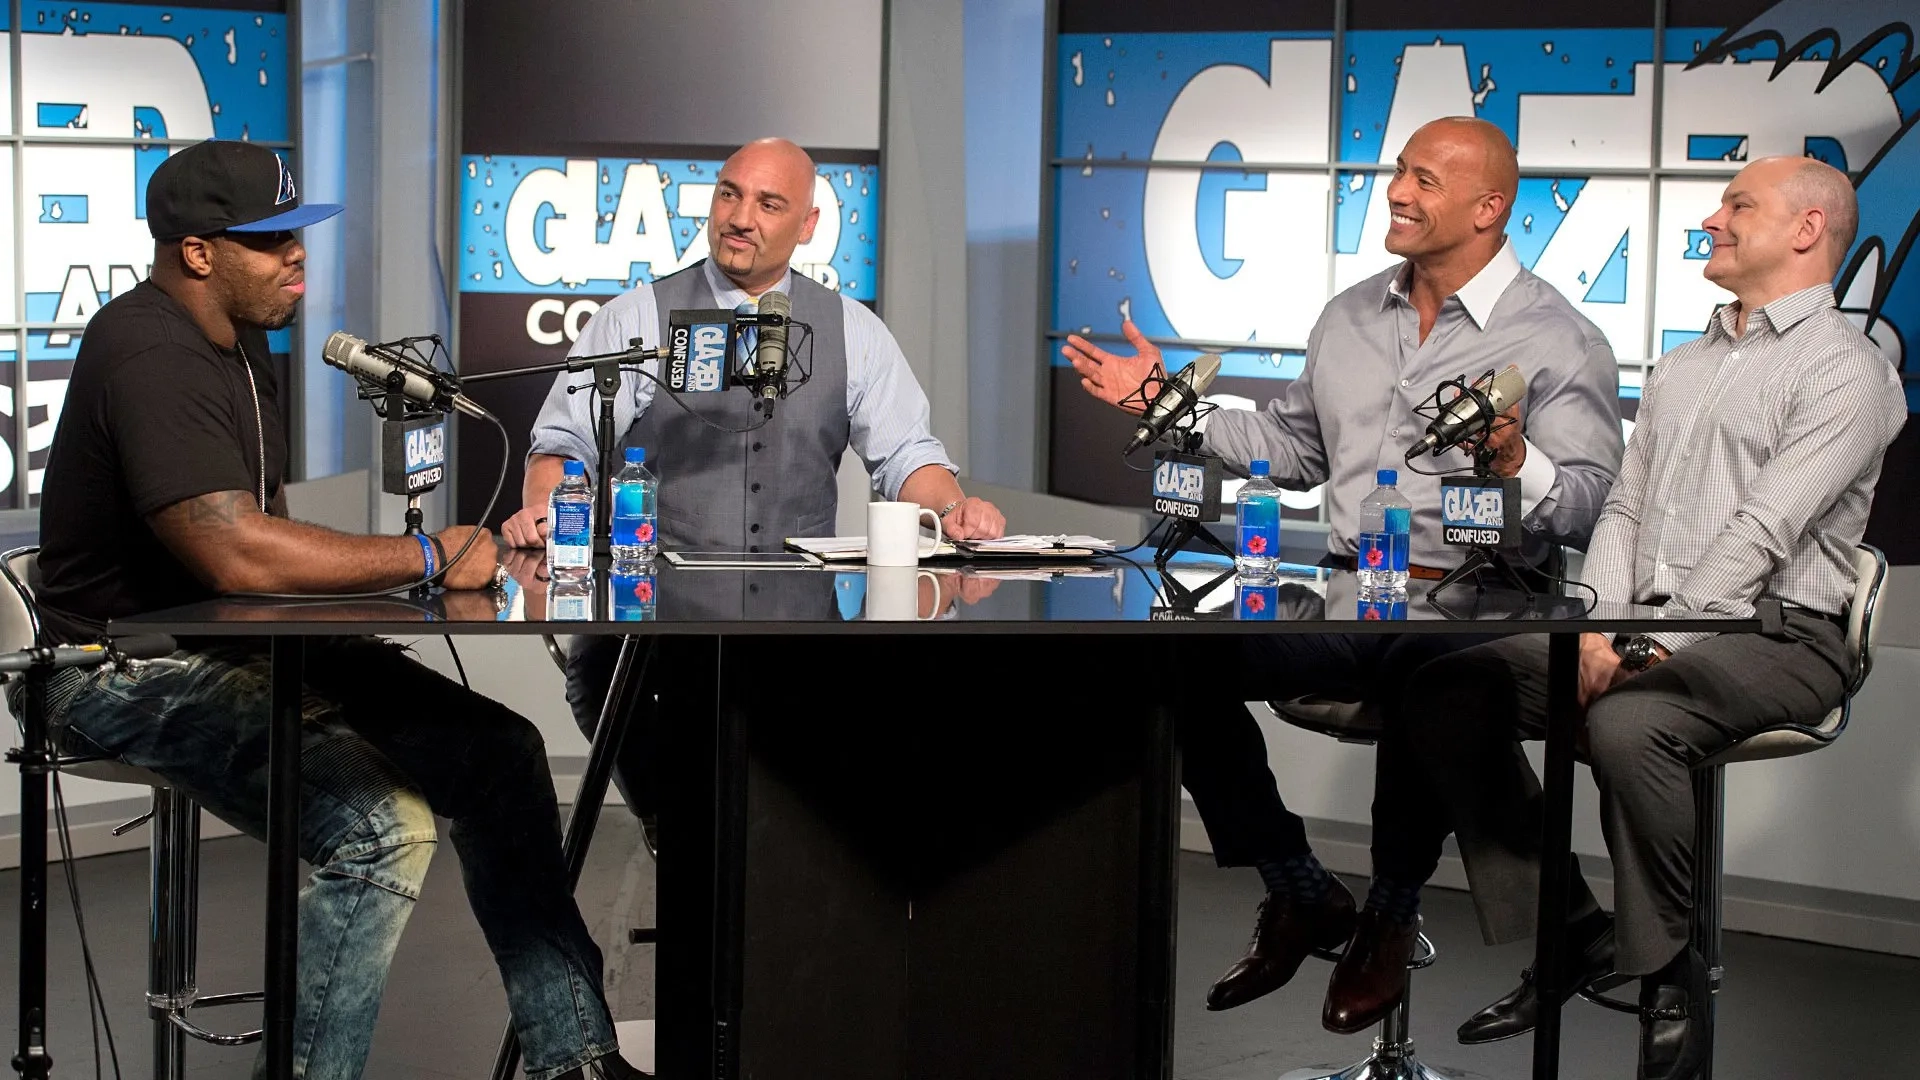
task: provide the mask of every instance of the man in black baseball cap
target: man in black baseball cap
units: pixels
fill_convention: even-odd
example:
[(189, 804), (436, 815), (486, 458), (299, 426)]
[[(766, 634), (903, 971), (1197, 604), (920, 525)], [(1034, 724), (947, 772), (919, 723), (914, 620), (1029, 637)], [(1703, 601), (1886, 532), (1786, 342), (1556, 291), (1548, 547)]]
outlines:
[(295, 230), (324, 221), (344, 211), (338, 204), (301, 205), (291, 172), (278, 153), (250, 142), (210, 140), (175, 153), (156, 169), (149, 181), (147, 209), (150, 232), (156, 241), (177, 241), (191, 236), (208, 237), (223, 233), (270, 233)]
[[(448, 606), (494, 603), (479, 591), (502, 579), (488, 530), (457, 525), (432, 536), (356, 536), (289, 520), (283, 486), (288, 454), (266, 334), (291, 322), (303, 291), (306, 252), (295, 230), (340, 213), (341, 206), (301, 205), (290, 173), (272, 150), (242, 142), (209, 141), (180, 150), (155, 170), (148, 187), (148, 219), (156, 244), (150, 278), (103, 306), (86, 327), (51, 450), (42, 498), (39, 606), (47, 636), (64, 643), (97, 641), (111, 619), (234, 593), (346, 594), (395, 590), (429, 577), (443, 583)], [(309, 643), (301, 753), (301, 856), (316, 869), (301, 897), (293, 1071), (307, 1080), (355, 1080), (364, 1070), (392, 955), (418, 896), (437, 837), (436, 817), (449, 818), (471, 905), (498, 962), (531, 1080), (618, 1080), (641, 1075), (621, 1060), (602, 989), (602, 958), (567, 887), (554, 785), (539, 730), (506, 707), (450, 682), (378, 638), (349, 637)], [(185, 639), (174, 663), (127, 674), (75, 673), (49, 694), (48, 719), (64, 745), (116, 757), (164, 776), (217, 815), (255, 836), (264, 835), (270, 658), (263, 640)]]

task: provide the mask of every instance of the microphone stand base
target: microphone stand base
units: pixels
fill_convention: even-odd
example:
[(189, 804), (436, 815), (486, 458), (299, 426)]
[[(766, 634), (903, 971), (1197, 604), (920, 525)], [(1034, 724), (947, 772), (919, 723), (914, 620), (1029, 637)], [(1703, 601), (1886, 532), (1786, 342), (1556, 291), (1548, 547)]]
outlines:
[(1505, 583), (1530, 601), (1535, 597), (1534, 591), (1498, 549), (1476, 546), (1470, 549), (1467, 559), (1458, 567), (1448, 573), (1427, 591), (1426, 596), (1430, 601), (1447, 588), (1472, 577), (1477, 591), (1484, 591), (1485, 587), (1479, 576), (1482, 571), (1494, 570)]
[(1214, 552), (1232, 559), (1235, 554), (1232, 547), (1204, 528), (1200, 522), (1191, 519), (1167, 517), (1162, 519), (1174, 523), (1172, 528), (1156, 549), (1154, 564), (1157, 569), (1164, 570), (1168, 561), (1190, 543), (1198, 540), (1201, 547), (1210, 549)]

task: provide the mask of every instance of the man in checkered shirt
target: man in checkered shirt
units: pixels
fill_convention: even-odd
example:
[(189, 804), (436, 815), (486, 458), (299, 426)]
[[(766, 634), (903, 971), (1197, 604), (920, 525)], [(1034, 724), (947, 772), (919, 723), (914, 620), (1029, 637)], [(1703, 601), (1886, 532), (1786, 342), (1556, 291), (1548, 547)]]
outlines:
[[(1705, 1045), (1706, 970), (1689, 941), (1695, 823), (1690, 770), (1711, 755), (1767, 727), (1817, 723), (1842, 701), (1850, 667), (1844, 641), (1854, 548), (1863, 536), (1883, 454), (1907, 418), (1899, 377), (1883, 354), (1837, 310), (1831, 283), (1855, 237), (1855, 194), (1845, 174), (1812, 159), (1772, 158), (1750, 163), (1726, 188), (1719, 209), (1702, 224), (1715, 242), (1704, 274), (1738, 298), (1715, 313), (1704, 335), (1662, 357), (1648, 381), (1619, 477), (1600, 513), (1583, 575), (1602, 600), (1750, 617), (1761, 599), (1781, 602), (1785, 624), (1778, 634), (1583, 635), (1579, 689), (1614, 877), (1617, 926), (1575, 873), (1568, 927), (1569, 990), (1638, 975), (1644, 1009), (1639, 1074), (1643, 1080), (1685, 1080), (1697, 1073)], [(1386, 731), (1379, 752), (1403, 757), (1429, 790), (1391, 805), (1425, 813), (1375, 816), (1375, 874), (1398, 890), (1417, 889), (1434, 872), (1447, 832), (1457, 834), (1487, 941), (1497, 943), (1533, 936), (1539, 876), (1540, 788), (1516, 740), (1543, 737), (1548, 641), (1529, 634), (1435, 659), (1408, 683), (1401, 722)], [(1400, 999), (1416, 924), (1368, 913), (1332, 980), (1328, 1008), (1373, 1009)], [(1462, 1042), (1490, 1042), (1532, 1029), (1537, 1006), (1530, 972), (1519, 988), (1462, 1025)]]

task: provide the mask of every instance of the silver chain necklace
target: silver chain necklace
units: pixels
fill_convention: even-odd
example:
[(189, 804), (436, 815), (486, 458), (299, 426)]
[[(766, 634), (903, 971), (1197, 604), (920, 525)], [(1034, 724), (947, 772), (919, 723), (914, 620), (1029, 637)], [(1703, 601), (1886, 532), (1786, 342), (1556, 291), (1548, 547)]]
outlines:
[(248, 379), (256, 424), (256, 436), (258, 456), (258, 487), (257, 496), (262, 513), (268, 513), (265, 472), (266, 464), (262, 415), (256, 380), (243, 345), (236, 339), (236, 348), (241, 358)]

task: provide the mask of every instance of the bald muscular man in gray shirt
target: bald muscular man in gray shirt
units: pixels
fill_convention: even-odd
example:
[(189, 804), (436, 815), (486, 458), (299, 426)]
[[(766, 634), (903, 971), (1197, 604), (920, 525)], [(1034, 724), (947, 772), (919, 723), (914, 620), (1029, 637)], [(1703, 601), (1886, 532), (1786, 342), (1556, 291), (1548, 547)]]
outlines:
[[(1525, 553), (1537, 564), (1554, 544), (1583, 549), (1622, 459), (1617, 366), (1609, 342), (1557, 290), (1521, 267), (1504, 234), (1518, 181), (1514, 149), (1498, 126), (1460, 116), (1436, 121), (1416, 131), (1399, 156), (1390, 186), (1388, 250), (1406, 260), (1334, 297), (1310, 335), (1304, 371), (1265, 410), (1213, 412), (1204, 426), (1205, 448), (1243, 471), (1250, 460), (1267, 458), (1276, 484), (1301, 491), (1325, 483), (1330, 512), (1329, 561), (1350, 567), (1357, 548), (1357, 514), (1381, 467), (1398, 467), (1425, 425), (1414, 413), (1441, 381), (1517, 364), (1529, 383), (1515, 423), (1494, 432), (1495, 471), (1521, 481)], [(1243, 702), (1318, 694), (1361, 696), (1372, 688), (1393, 689), (1416, 667), (1441, 653), (1479, 642), (1474, 636), (1291, 636), (1243, 639), (1247, 655), (1222, 659), (1239, 683), (1188, 709), (1181, 721), (1184, 778), (1222, 866), (1257, 866), (1267, 890), (1248, 952), (1208, 992), (1209, 1009), (1233, 1008), (1286, 984), (1312, 949), (1343, 945), (1356, 925), (1353, 898), (1314, 859), (1300, 818), (1285, 808), (1269, 766), (1264, 738)], [(1091, 394), (1119, 407), (1161, 361), (1159, 351), (1129, 322), (1123, 326), (1138, 355), (1120, 356), (1073, 335), (1063, 350)], [(1461, 561), (1441, 540), (1438, 479), (1407, 473), (1402, 489), (1414, 507), (1410, 558), (1428, 577)], [(1408, 777), (1379, 772), (1375, 798), (1424, 798)], [(1469, 456), (1456, 449), (1429, 463), (1435, 472), (1467, 472)], [(1387, 694), (1378, 703), (1394, 710), (1399, 695)]]

